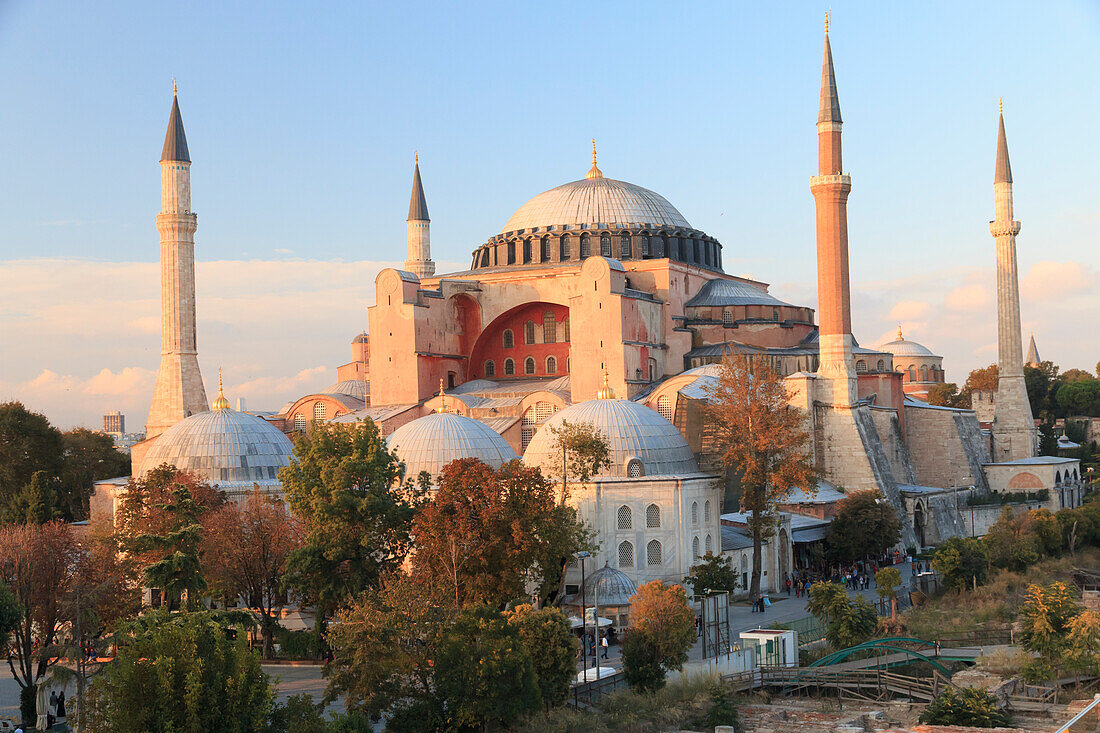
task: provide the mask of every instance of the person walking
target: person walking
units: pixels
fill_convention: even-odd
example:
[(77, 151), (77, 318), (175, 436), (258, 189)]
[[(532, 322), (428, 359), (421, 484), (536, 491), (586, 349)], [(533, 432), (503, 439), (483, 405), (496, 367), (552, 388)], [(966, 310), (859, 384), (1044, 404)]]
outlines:
[(606, 636), (601, 638), (602, 656), (603, 659), (608, 659), (608, 652), (609, 646), (608, 641)]
[(63, 688), (58, 694), (55, 709), (55, 713), (57, 721), (64, 722), (66, 717), (65, 698), (65, 693)]

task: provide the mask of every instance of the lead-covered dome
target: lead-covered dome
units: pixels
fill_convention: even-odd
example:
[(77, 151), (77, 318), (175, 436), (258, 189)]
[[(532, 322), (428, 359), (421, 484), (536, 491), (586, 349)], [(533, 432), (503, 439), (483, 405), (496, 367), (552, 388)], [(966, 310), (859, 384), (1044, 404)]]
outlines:
[(144, 457), (139, 473), (143, 474), (164, 463), (196, 473), (211, 484), (228, 491), (244, 491), (256, 484), (265, 489), (279, 489), (278, 471), (288, 463), (294, 447), (286, 435), (262, 418), (223, 407), (193, 415), (170, 427), (157, 438)]
[(600, 225), (610, 227), (635, 223), (642, 223), (657, 227), (669, 227), (691, 229), (691, 225), (669, 201), (655, 192), (627, 182), (601, 177), (595, 177), (570, 182), (539, 194), (520, 207), (505, 224), (502, 233), (537, 228), (587, 225), (593, 229)]
[(323, 394), (328, 394), (332, 395), (341, 394), (358, 398), (362, 400), (366, 400), (369, 394), (367, 381), (360, 379), (353, 379), (341, 381), (327, 387), (320, 392)]
[(598, 475), (604, 476), (638, 478), (643, 476), (695, 474), (699, 472), (692, 452), (683, 436), (675, 426), (657, 412), (640, 403), (619, 399), (596, 399), (570, 406), (556, 413), (544, 423), (532, 439), (524, 454), (526, 464), (549, 470), (555, 469), (560, 461), (560, 454), (553, 448), (554, 440), (552, 429), (567, 421), (572, 424), (587, 423), (601, 431), (609, 442), (611, 466)]
[(611, 567), (606, 562), (604, 567), (590, 574), (586, 579), (584, 585), (584, 594), (588, 602), (602, 606), (611, 606), (622, 607), (631, 605), (630, 599), (637, 593), (637, 586), (631, 578), (619, 570)]
[(931, 350), (919, 343), (904, 338), (901, 328), (899, 326), (896, 339), (882, 344), (878, 348), (879, 351), (890, 353), (896, 357), (910, 357), (937, 356)]
[(414, 479), (422, 471), (427, 471), (433, 478), (438, 477), (443, 467), (455, 459), (475, 458), (495, 469), (499, 469), (504, 463), (519, 457), (499, 433), (478, 420), (453, 413), (434, 413), (409, 422), (395, 430), (387, 439), (387, 445), (406, 466), (406, 475)]

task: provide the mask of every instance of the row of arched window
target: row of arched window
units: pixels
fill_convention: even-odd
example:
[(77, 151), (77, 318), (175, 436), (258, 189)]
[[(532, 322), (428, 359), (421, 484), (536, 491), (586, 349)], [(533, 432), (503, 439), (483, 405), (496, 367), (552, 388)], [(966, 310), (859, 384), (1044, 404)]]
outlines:
[[(621, 505), (617, 511), (617, 528), (620, 530), (628, 530), (633, 528), (633, 510), (627, 505)], [(656, 504), (651, 504), (646, 507), (645, 514), (647, 528), (660, 528), (661, 524), (661, 508)]]
[[(543, 314), (542, 331), (542, 344), (557, 343), (557, 322), (553, 311), (547, 311)], [(536, 344), (536, 324), (532, 319), (524, 323), (524, 344), (531, 345)], [(504, 349), (510, 349), (515, 347), (515, 341), (514, 332), (510, 329), (505, 329), (502, 333), (502, 345)], [(569, 343), (569, 319), (562, 319), (563, 341)]]
[[(548, 356), (545, 360), (545, 373), (549, 375), (557, 374), (558, 366), (556, 357), (552, 356)], [(512, 376), (516, 374), (516, 364), (514, 359), (510, 358), (506, 358), (503, 363), (503, 376)], [(523, 363), (523, 373), (526, 375), (532, 375), (536, 374), (536, 360), (532, 357), (527, 357)], [(490, 359), (485, 361), (484, 366), (484, 376), (488, 378), (496, 376), (496, 365), (494, 360)]]
[[(693, 538), (692, 547), (693, 557), (696, 558), (702, 557), (700, 550), (700, 540), (698, 536)], [(704, 552), (709, 553), (713, 552), (713, 544), (712, 537), (709, 533), (705, 538), (705, 547)]]
[[(868, 372), (868, 365), (866, 361), (862, 359), (856, 361), (855, 367), (857, 372)], [(885, 371), (885, 364), (884, 360), (880, 359), (877, 361), (876, 370), (880, 372)]]
[[(938, 371), (935, 366), (921, 365), (919, 368), (919, 378), (921, 382), (936, 381)], [(918, 369), (916, 365), (910, 365), (907, 371), (908, 381), (913, 382), (917, 381), (918, 377)]]
[[(699, 506), (698, 502), (693, 501), (691, 507), (691, 522), (693, 526), (697, 526), (699, 523)], [(710, 500), (706, 500), (704, 504), (703, 513), (703, 520), (705, 524), (709, 524), (711, 520), (711, 504)]]
[[(719, 246), (716, 242), (670, 236), (666, 239), (662, 234), (641, 233), (637, 235), (639, 247), (638, 258), (664, 257), (711, 266), (720, 266)], [(520, 249), (517, 253), (517, 240), (511, 240), (504, 244), (504, 257), (507, 264), (513, 265), (520, 261), (524, 264), (552, 262), (553, 238), (547, 235), (537, 239), (530, 236), (519, 241)], [(599, 254), (605, 257), (634, 258), (634, 235), (624, 231), (618, 234), (607, 232), (599, 234)], [(491, 242), (475, 254), (474, 267), (485, 267), (501, 264), (498, 260), (500, 243)], [(568, 261), (571, 257), (573, 235), (564, 232), (558, 239), (558, 261)], [(582, 232), (579, 236), (579, 258), (584, 259), (593, 255), (592, 235)], [(617, 254), (613, 250), (613, 236), (619, 237), (619, 250)]]
[[(635, 565), (635, 552), (633, 543), (629, 541), (625, 540), (619, 543), (617, 550), (618, 568), (633, 568)], [(646, 562), (647, 566), (661, 566), (663, 563), (663, 555), (662, 546), (659, 540), (650, 540), (646, 546)]]
[[(322, 421), (326, 419), (327, 415), (327, 407), (325, 403), (320, 401), (313, 404), (313, 421)], [(300, 413), (295, 413), (293, 420), (294, 430), (299, 431), (305, 430), (307, 426), (307, 420), (304, 414)]]
[(1055, 485), (1060, 485), (1065, 481), (1066, 483), (1078, 481), (1078, 473), (1075, 468), (1071, 473), (1068, 469), (1063, 476), (1060, 472), (1056, 472), (1055, 481)]

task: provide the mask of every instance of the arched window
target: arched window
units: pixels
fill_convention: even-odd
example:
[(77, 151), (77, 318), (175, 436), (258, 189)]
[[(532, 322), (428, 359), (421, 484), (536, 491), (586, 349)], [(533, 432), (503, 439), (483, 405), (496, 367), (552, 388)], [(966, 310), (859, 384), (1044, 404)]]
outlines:
[(652, 254), (657, 257), (664, 257), (664, 238), (660, 235), (656, 235), (653, 239), (651, 251)]
[(507, 244), (507, 264), (515, 264), (516, 255), (515, 248), (515, 241), (509, 241)]
[(618, 557), (618, 567), (623, 568), (634, 568), (634, 546), (628, 541), (624, 541), (619, 544), (617, 553)]
[(535, 421), (541, 423), (554, 414), (555, 408), (553, 404), (545, 401), (539, 401), (534, 405), (533, 416)]
[(705, 540), (705, 552), (709, 554), (713, 552), (713, 547), (712, 536), (708, 534)]
[(555, 356), (549, 356), (546, 360), (546, 374), (557, 374), (557, 364)]
[(882, 372), (885, 368), (885, 364), (884, 360), (878, 360), (877, 363), (877, 371)]
[(723, 309), (722, 314), (722, 321), (724, 326), (728, 327), (732, 327), (734, 324), (733, 314), (731, 309)]
[(641, 237), (641, 256), (645, 258), (650, 256), (650, 236), (647, 234), (643, 234)]
[(861, 359), (856, 362), (856, 372), (867, 372), (867, 365), (866, 361)]
[(632, 511), (628, 505), (621, 505), (617, 511), (617, 528), (620, 530), (627, 530), (632, 529)]
[(631, 239), (630, 234), (624, 233), (620, 235), (620, 242), (621, 256), (624, 260), (632, 257), (631, 250)]
[(628, 478), (640, 478), (643, 474), (643, 467), (640, 461), (635, 459), (628, 462), (627, 468)]
[(535, 374), (536, 368), (536, 363), (533, 357), (527, 357), (524, 362), (524, 373), (527, 375), (531, 375)]
[(775, 321), (779, 321), (780, 317), (778, 308), (773, 308), (772, 313), (772, 320)]
[(550, 260), (550, 240), (548, 236), (544, 236), (541, 241), (540, 250), (541, 262), (547, 262)]
[(563, 334), (565, 343), (570, 343), (570, 332), (569, 319), (567, 318), (562, 321), (563, 327)]
[(666, 395), (661, 395), (657, 401), (657, 407), (660, 415), (671, 422), (673, 415), (671, 399)]
[(297, 413), (294, 417), (293, 423), (295, 431), (302, 431), (306, 429), (307, 423), (305, 416), (301, 413)]
[(1056, 485), (1061, 484), (1061, 473), (1056, 471), (1055, 482)]
[(661, 525), (661, 512), (660, 507), (656, 504), (650, 504), (646, 509), (646, 520), (647, 528), (659, 528)]
[(513, 359), (507, 358), (504, 363), (504, 374), (509, 376), (514, 375), (515, 371), (515, 365)]
[(485, 361), (484, 369), (484, 373), (486, 377), (491, 377), (495, 376), (495, 363), (492, 359)]
[(707, 500), (704, 505), (704, 522), (709, 524), (711, 520), (711, 504), (710, 500)]
[(916, 366), (911, 365), (908, 370), (908, 379), (911, 383), (916, 381)]
[(700, 558), (700, 543), (698, 537), (694, 537), (692, 543), (692, 548), (693, 558)]
[(313, 419), (316, 421), (321, 421), (325, 419), (327, 410), (324, 402), (315, 402), (313, 406)]
[(510, 349), (514, 347), (514, 335), (512, 329), (505, 329), (503, 333), (502, 342), (503, 340), (503, 348)]
[(602, 234), (600, 238), (600, 247), (601, 255), (605, 257), (612, 257), (611, 240), (610, 236), (606, 234)]
[(556, 343), (556, 323), (553, 311), (545, 311), (543, 318), (543, 343)]
[(535, 343), (535, 325), (533, 321), (527, 321), (525, 324), (525, 344), (531, 345)]
[(920, 369), (921, 377), (921, 382), (928, 382), (928, 369), (927, 365), (922, 365)]
[(691, 522), (693, 526), (698, 525), (698, 517), (699, 511), (698, 502), (693, 501), (691, 507)]
[(662, 565), (662, 550), (661, 543), (657, 540), (651, 540), (647, 545), (647, 566), (658, 566)]
[(532, 262), (532, 242), (530, 238), (528, 238), (523, 241), (523, 260), (525, 264)]
[(590, 239), (588, 234), (582, 234), (580, 240), (580, 258), (584, 259), (590, 256), (591, 253), (590, 248)]
[(559, 244), (559, 259), (566, 262), (570, 257), (570, 249), (569, 234), (562, 234)]

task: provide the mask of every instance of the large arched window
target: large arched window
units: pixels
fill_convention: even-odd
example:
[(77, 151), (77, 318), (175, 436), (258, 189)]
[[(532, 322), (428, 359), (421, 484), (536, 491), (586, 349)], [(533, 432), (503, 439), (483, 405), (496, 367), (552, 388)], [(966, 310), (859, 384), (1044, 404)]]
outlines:
[(590, 256), (591, 252), (589, 235), (586, 233), (581, 235), (580, 240), (580, 258), (584, 259)]
[(617, 528), (620, 530), (628, 530), (632, 529), (632, 511), (628, 505), (621, 505), (617, 511)]
[(928, 369), (927, 365), (922, 365), (920, 369), (921, 377), (921, 382), (928, 382)]
[(314, 403), (313, 408), (313, 419), (316, 421), (321, 421), (325, 419), (327, 410), (324, 402), (319, 401)]
[(691, 507), (691, 522), (693, 526), (698, 525), (698, 519), (699, 509), (698, 502), (693, 501)]
[(510, 349), (514, 347), (514, 335), (512, 329), (505, 329), (502, 336), (503, 348)]
[(667, 395), (663, 395), (658, 398), (657, 403), (658, 413), (667, 420), (672, 421), (673, 413), (671, 400)]
[(646, 520), (647, 528), (659, 528), (661, 525), (661, 512), (660, 507), (656, 504), (650, 504), (646, 509)]
[(709, 524), (711, 520), (711, 504), (710, 500), (707, 500), (704, 505), (704, 522)]
[(692, 541), (692, 550), (693, 558), (700, 558), (700, 543), (698, 537), (694, 537)]
[(296, 413), (293, 422), (295, 431), (302, 431), (306, 429), (307, 423), (305, 416), (301, 413)]
[(546, 374), (557, 374), (557, 364), (555, 356), (548, 356), (546, 359)]
[(543, 343), (556, 343), (556, 322), (554, 313), (551, 311), (545, 311), (543, 317)]
[(536, 368), (536, 363), (533, 357), (527, 357), (524, 362), (524, 373), (527, 375), (531, 375), (535, 374)]
[(531, 345), (535, 343), (535, 325), (533, 321), (527, 321), (524, 328), (525, 344)]
[(624, 541), (619, 544), (617, 553), (618, 557), (618, 567), (623, 568), (634, 568), (634, 548), (631, 542)]
[(515, 364), (512, 358), (507, 358), (504, 363), (504, 374), (508, 376), (514, 375), (515, 371)]
[(620, 235), (620, 240), (621, 258), (627, 259), (632, 257), (631, 250), (631, 238), (629, 234), (625, 233)]
[(611, 244), (611, 237), (607, 234), (601, 234), (600, 241), (600, 247), (601, 255), (605, 257), (612, 257)]
[(523, 261), (525, 264), (532, 262), (532, 242), (530, 238), (528, 238), (523, 241)]
[(859, 359), (856, 363), (856, 372), (867, 372), (867, 364), (865, 360)]
[(662, 565), (662, 548), (661, 543), (657, 540), (651, 540), (647, 545), (647, 566), (658, 566)]
[(885, 364), (884, 360), (881, 359), (877, 361), (877, 371), (882, 372), (885, 368)]
[(550, 251), (550, 240), (548, 236), (544, 236), (541, 240), (540, 251), (541, 262), (548, 262), (551, 256)]
[(570, 243), (568, 234), (562, 234), (559, 243), (559, 259), (563, 261), (569, 260), (570, 256)]
[(495, 363), (492, 359), (485, 361), (484, 369), (484, 373), (486, 377), (491, 377), (495, 376)]

